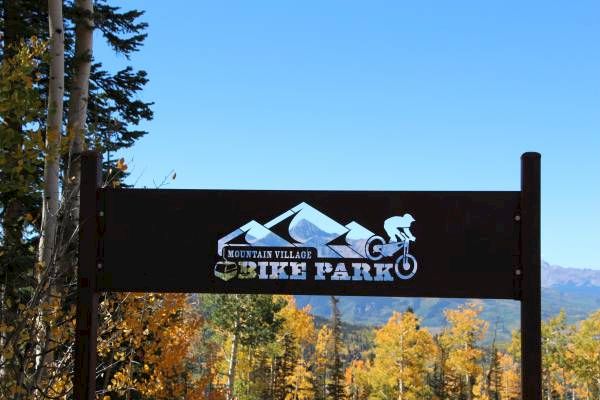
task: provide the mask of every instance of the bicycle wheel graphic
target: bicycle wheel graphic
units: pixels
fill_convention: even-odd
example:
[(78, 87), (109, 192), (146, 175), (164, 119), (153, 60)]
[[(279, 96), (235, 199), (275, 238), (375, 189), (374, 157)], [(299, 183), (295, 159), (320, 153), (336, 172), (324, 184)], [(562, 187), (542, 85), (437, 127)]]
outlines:
[[(369, 259), (375, 261), (379, 260), (384, 256), (381, 252), (381, 246), (385, 244), (386, 242), (382, 237), (378, 236), (371, 236), (367, 241), (365, 247), (365, 251)], [(379, 247), (375, 250), (375, 245)]]
[(395, 270), (397, 275), (400, 279), (405, 280), (412, 278), (415, 274), (417, 270), (417, 261), (412, 255), (408, 254), (406, 255), (401, 255), (396, 261), (395, 266)]

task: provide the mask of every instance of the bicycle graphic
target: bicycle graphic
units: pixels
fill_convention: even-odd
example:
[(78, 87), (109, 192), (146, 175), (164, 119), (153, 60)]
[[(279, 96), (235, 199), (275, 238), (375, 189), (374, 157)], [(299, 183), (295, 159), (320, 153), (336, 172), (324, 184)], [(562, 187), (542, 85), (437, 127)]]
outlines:
[(368, 258), (374, 261), (378, 261), (385, 257), (393, 257), (402, 250), (402, 254), (395, 260), (394, 266), (396, 274), (400, 279), (405, 280), (412, 278), (417, 271), (417, 261), (414, 256), (409, 253), (411, 241), (416, 241), (416, 239), (409, 230), (410, 226), (415, 220), (409, 213), (401, 217), (391, 217), (384, 222), (384, 227), (390, 238), (387, 242), (383, 237), (375, 235), (370, 237), (365, 244), (365, 251)]

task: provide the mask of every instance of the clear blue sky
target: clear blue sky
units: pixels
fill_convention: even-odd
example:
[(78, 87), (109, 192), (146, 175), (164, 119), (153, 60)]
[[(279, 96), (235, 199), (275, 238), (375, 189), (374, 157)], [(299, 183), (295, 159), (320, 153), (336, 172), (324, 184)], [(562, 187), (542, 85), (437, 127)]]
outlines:
[[(371, 1), (278, 1), (124, 1), (118, 4), (146, 9), (145, 20), (150, 24), (146, 46), (132, 58), (131, 65), (148, 70), (150, 82), (141, 98), (155, 102), (155, 119), (143, 126), (151, 133), (125, 154), (138, 186), (152, 187), (173, 169), (178, 178), (167, 187), (192, 188), (443, 190), (519, 190), (519, 157), (523, 151), (542, 152), (542, 251), (545, 261), (566, 266), (600, 268), (600, 23), (600, 2), (444, 1), (433, 2)], [(97, 42), (95, 56), (114, 69), (127, 63)]]

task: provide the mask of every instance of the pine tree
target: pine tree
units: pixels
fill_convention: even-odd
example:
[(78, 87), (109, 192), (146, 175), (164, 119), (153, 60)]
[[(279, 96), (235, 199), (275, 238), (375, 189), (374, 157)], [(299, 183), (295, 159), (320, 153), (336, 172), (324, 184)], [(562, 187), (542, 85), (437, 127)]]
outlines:
[(219, 329), (230, 336), (231, 342), (227, 372), (227, 399), (233, 399), (235, 395), (235, 383), (239, 349), (240, 345), (256, 347), (273, 341), (283, 322), (281, 318), (277, 317), (277, 313), (286, 305), (282, 300), (276, 299), (269, 295), (211, 295), (204, 297), (204, 305), (212, 323)]
[(329, 369), (330, 370), (329, 381), (327, 384), (327, 388), (328, 398), (335, 400), (344, 399), (345, 394), (344, 389), (344, 370), (342, 362), (342, 348), (343, 344), (342, 339), (341, 313), (338, 306), (339, 300), (334, 296), (330, 297), (332, 312), (331, 322), (332, 338), (331, 355)]
[(278, 367), (275, 382), (276, 391), (281, 394), (272, 397), (275, 398), (298, 399), (314, 399), (313, 374), (305, 360), (309, 353), (309, 347), (314, 343), (316, 335), (313, 317), (310, 313), (310, 306), (299, 309), (293, 296), (276, 296), (282, 298), (287, 304), (277, 315), (283, 320), (283, 325), (277, 337), (276, 341), (281, 349), (276, 361)]
[(500, 400), (501, 395), (502, 383), (502, 371), (500, 363), (500, 356), (499, 352), (493, 344), (491, 351), (491, 355), (490, 358), (489, 367), (486, 378), (486, 385), (488, 396), (491, 400)]
[(294, 392), (294, 385), (290, 382), (290, 378), (293, 374), (299, 360), (299, 349), (292, 333), (287, 333), (282, 336), (281, 344), (283, 351), (281, 355), (275, 359), (276, 370), (274, 392), (273, 398), (278, 399), (285, 399), (289, 394)]
[[(106, 153), (105, 176), (117, 186), (125, 175), (126, 164), (110, 157), (114, 152), (132, 145), (146, 133), (135, 128), (140, 121), (153, 118), (149, 103), (139, 100), (139, 93), (147, 82), (146, 73), (129, 67), (114, 74), (104, 69), (91, 53), (91, 40), (94, 29), (120, 54), (128, 58), (144, 43), (146, 23), (139, 22), (142, 12), (109, 6), (105, 0), (96, 1), (92, 10), (92, 0), (81, 0), (49, 3), (31, 0), (2, 0), (0, 4), (1, 15), (0, 26), (3, 36), (0, 58), (4, 67), (10, 67), (15, 59), (26, 55), (24, 48), (29, 52), (24, 62), (29, 71), (22, 75), (24, 91), (13, 85), (1, 101), (11, 100), (0, 112), (2, 123), (0, 145), (0, 211), (0, 322), (10, 320), (19, 343), (31, 342), (34, 346), (23, 346), (0, 334), (0, 341), (11, 353), (10, 361), (4, 358), (2, 374), (8, 371), (17, 371), (10, 377), (3, 375), (0, 386), (11, 386), (9, 397), (16, 398), (50, 390), (44, 385), (61, 380), (72, 364), (70, 321), (75, 283), (77, 214), (78, 210), (78, 172), (79, 152), (86, 148), (93, 148)], [(47, 41), (52, 55), (49, 59), (39, 48)], [(61, 44), (64, 44), (64, 62), (60, 62)], [(22, 92), (22, 101), (13, 101)], [(70, 390), (66, 383), (61, 390)], [(27, 110), (22, 107), (27, 102)]]
[(434, 395), (441, 399), (446, 398), (446, 377), (445, 375), (448, 350), (440, 339), (440, 335), (436, 334), (433, 338), (436, 349), (436, 357), (434, 363), (433, 369), (429, 376), (429, 384)]
[[(88, 129), (84, 132), (87, 145), (106, 153), (105, 172), (112, 168), (112, 178), (119, 180), (122, 174), (116, 166), (118, 159), (111, 158), (111, 154), (132, 145), (147, 132), (135, 128), (138, 122), (152, 118), (151, 103), (139, 100), (139, 94), (148, 81), (146, 72), (129, 66), (115, 73), (108, 72), (99, 60), (92, 60), (89, 84), (89, 94), (85, 119)], [(3, 33), (3, 45), (0, 49), (0, 60), (14, 56), (22, 43), (34, 38), (44, 41), (51, 39), (48, 24), (48, 4), (34, 0), (0, 0), (1, 15), (0, 29)], [(125, 10), (109, 5), (106, 0), (94, 1), (93, 26), (116, 52), (128, 59), (143, 46), (147, 24), (138, 20), (144, 13), (138, 10)], [(37, 174), (36, 182), (25, 190), (8, 190), (0, 193), (0, 206), (9, 210), (2, 215), (3, 229), (10, 234), (4, 238), (3, 245), (22, 240), (33, 242), (36, 236), (22, 234), (27, 227), (20, 219), (22, 212), (30, 211), (39, 224), (41, 209), (41, 152), (35, 169), (27, 172)], [(73, 92), (79, 90), (74, 81), (78, 66), (87, 61), (85, 54), (76, 54), (76, 24), (89, 17), (89, 11), (82, 10), (83, 1), (68, 1), (63, 4), (64, 24), (64, 90), (65, 102), (64, 113), (56, 113), (62, 120), (61, 133), (66, 136), (69, 117), (82, 107), (65, 101), (73, 98)], [(17, 142), (3, 142), (1, 150), (14, 157), (9, 162), (18, 163), (21, 152), (15, 150), (23, 145), (32, 121), (44, 132), (48, 121), (48, 114), (39, 113), (30, 121), (22, 119), (14, 107), (2, 110), (2, 118), (13, 132), (24, 136)], [(43, 62), (36, 71), (33, 87), (43, 104), (47, 102), (49, 93), (49, 66)], [(62, 153), (62, 179), (69, 161), (67, 153)], [(4, 175), (1, 180), (20, 181), (19, 176)], [(44, 61), (43, 55), (37, 54), (37, 61)], [(67, 150), (72, 138), (67, 136)]]
[[(41, 135), (46, 117), (45, 111), (48, 67), (43, 61), (48, 49), (41, 44), (48, 38), (48, 10), (39, 10), (39, 0), (2, 0), (0, 4), (0, 30), (2, 34), (2, 47), (0, 47), (0, 59), (3, 68), (1, 101), (4, 105), (0, 111), (0, 154), (2, 165), (0, 169), (0, 246), (0, 269), (3, 285), (7, 284), (3, 296), (16, 295), (5, 291), (10, 287), (27, 290), (28, 282), (23, 282), (18, 276), (31, 276), (37, 253), (29, 249), (37, 243), (35, 235), (25, 234), (39, 229), (39, 220), (41, 216), (41, 197), (43, 169), (43, 158), (40, 153), (46, 135)], [(35, 136), (40, 136), (42, 140), (32, 141)], [(31, 218), (23, 218), (27, 214)]]
[(484, 390), (487, 397), (492, 400), (500, 400), (501, 388), (502, 372), (500, 364), (500, 355), (496, 346), (497, 332), (497, 323), (495, 326), (493, 338), (488, 354), (489, 363), (486, 370), (484, 367), (485, 380), (484, 381)]
[(273, 366), (272, 361), (273, 357), (269, 350), (260, 349), (257, 358), (258, 359), (257, 364), (250, 378), (254, 385), (257, 398), (262, 399), (273, 398), (273, 386), (274, 380), (272, 366)]
[(46, 47), (41, 41), (33, 40), (11, 48), (10, 55), (5, 55), (0, 66), (0, 122), (0, 165), (0, 265), (0, 397), (18, 398), (16, 391), (26, 387), (30, 389), (33, 382), (27, 379), (25, 372), (33, 373), (32, 368), (27, 368), (28, 364), (34, 365), (35, 357), (25, 343), (34, 338), (35, 331), (30, 322), (37, 310), (24, 308), (31, 300), (32, 291), (35, 286), (32, 277), (33, 266), (35, 261), (34, 240), (22, 237), (24, 231), (35, 229), (35, 216), (40, 199), (32, 195), (32, 188), (39, 188), (41, 165), (38, 151), (43, 145), (43, 140), (35, 122), (44, 112), (44, 106), (39, 97), (37, 76), (40, 68), (39, 58), (45, 53)]

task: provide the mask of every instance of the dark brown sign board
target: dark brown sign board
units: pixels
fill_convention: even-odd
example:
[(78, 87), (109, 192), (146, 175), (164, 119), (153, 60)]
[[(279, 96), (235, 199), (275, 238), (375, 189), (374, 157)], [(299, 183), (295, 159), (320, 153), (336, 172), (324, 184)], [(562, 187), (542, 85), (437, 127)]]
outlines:
[(75, 398), (91, 399), (95, 388), (95, 352), (97, 316), (97, 293), (105, 291), (302, 294), (516, 299), (522, 302), (523, 399), (539, 399), (541, 391), (540, 320), (540, 156), (536, 152), (522, 155), (522, 186), (520, 191), (303, 191), (108, 189), (99, 187), (99, 157), (94, 153), (84, 153), (82, 175), (78, 320), (76, 353)]
[[(514, 272), (518, 265), (520, 223), (514, 219), (519, 213), (520, 192), (377, 192), (178, 190), (109, 189), (101, 191), (99, 203), (104, 214), (102, 232), (98, 237), (101, 244), (98, 275), (98, 289), (102, 291), (166, 291), (175, 292), (320, 294), (423, 297), (445, 297), (519, 299), (519, 286)], [(390, 238), (383, 225), (395, 217), (400, 225), (404, 215), (409, 215), (415, 220), (399, 228), (401, 235), (406, 228), (415, 239), (409, 241), (410, 266), (399, 265), (400, 276), (396, 270), (396, 260), (404, 255), (404, 241)], [(384, 246), (392, 247), (386, 256)]]

